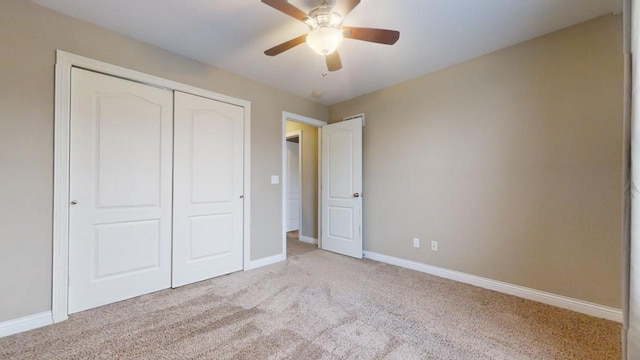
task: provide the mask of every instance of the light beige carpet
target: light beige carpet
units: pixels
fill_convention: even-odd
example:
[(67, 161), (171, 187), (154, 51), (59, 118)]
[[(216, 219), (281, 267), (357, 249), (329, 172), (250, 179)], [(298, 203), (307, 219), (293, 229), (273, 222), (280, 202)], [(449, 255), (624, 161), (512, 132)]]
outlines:
[(549, 306), (368, 260), (358, 260), (318, 250), (312, 245), (294, 244), (311, 250), (291, 257), (285, 262), (251, 271), (237, 273), (173, 290), (167, 290), (72, 315), (69, 320), (52, 326), (0, 339), (0, 359), (369, 359), (620, 359), (620, 325)]
[(317, 249), (317, 245), (310, 244), (303, 242), (299, 241), (298, 235), (298, 231), (291, 231), (286, 233), (287, 241), (287, 258), (294, 256), (302, 255), (303, 254)]

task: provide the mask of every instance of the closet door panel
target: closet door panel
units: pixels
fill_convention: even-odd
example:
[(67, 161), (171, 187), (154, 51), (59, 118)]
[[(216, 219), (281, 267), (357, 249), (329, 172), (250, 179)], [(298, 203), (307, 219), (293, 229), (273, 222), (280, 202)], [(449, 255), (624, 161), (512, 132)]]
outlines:
[(171, 281), (172, 146), (173, 92), (85, 70), (73, 68), (72, 72), (70, 162), (69, 287), (69, 312), (72, 313), (167, 288)]
[(243, 210), (244, 108), (226, 103), (176, 91), (175, 96), (174, 153), (173, 271), (173, 287), (179, 286), (240, 270), (243, 266)]

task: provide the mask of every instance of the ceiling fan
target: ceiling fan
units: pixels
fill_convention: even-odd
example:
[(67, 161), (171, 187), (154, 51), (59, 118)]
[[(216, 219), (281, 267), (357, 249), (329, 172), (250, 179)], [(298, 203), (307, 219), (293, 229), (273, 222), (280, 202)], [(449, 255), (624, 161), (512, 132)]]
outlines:
[(305, 42), (316, 52), (324, 57), (329, 71), (336, 71), (342, 68), (341, 58), (336, 50), (341, 41), (345, 38), (390, 45), (396, 44), (400, 34), (398, 31), (382, 29), (352, 27), (342, 26), (343, 19), (359, 4), (361, 0), (337, 0), (341, 6), (332, 6), (332, 0), (324, 0), (307, 14), (291, 4), (286, 0), (262, 0), (262, 2), (308, 25), (310, 32), (280, 44), (269, 49), (264, 52), (267, 56), (275, 56)]

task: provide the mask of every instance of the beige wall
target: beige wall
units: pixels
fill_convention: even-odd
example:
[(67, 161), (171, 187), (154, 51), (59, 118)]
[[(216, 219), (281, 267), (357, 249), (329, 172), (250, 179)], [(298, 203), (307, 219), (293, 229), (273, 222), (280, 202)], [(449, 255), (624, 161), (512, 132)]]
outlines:
[(22, 0), (1, 0), (0, 6), (0, 131), (0, 267), (0, 321), (51, 310), (53, 145), (54, 87), (55, 50), (59, 49), (213, 91), (251, 101), (252, 109), (252, 146), (251, 258), (257, 259), (282, 253), (280, 208), (281, 192), (279, 185), (270, 185), (270, 174), (281, 174), (281, 127), (282, 111), (288, 111), (323, 120), (327, 120), (327, 107), (255, 82), (244, 78), (56, 13)]
[[(364, 112), (367, 116), (364, 130), (364, 245), (367, 250), (619, 308), (621, 304), (621, 218), (623, 71), (621, 16), (605, 16), (413, 80), (330, 107), (330, 121), (337, 121), (345, 116)], [(439, 252), (430, 252), (428, 244), (432, 240), (439, 240)], [(413, 236), (422, 238), (422, 249), (413, 249)]]
[(301, 235), (317, 239), (318, 221), (318, 140), (318, 128), (310, 125), (290, 121), (286, 121), (286, 132), (302, 130), (302, 227)]

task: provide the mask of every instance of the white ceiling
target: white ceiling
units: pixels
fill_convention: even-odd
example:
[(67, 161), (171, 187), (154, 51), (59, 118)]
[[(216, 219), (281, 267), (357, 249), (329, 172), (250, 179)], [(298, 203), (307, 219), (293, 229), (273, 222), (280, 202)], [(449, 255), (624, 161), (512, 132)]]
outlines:
[[(263, 50), (308, 32), (306, 25), (256, 0), (31, 0), (36, 3), (174, 52), (227, 70), (295, 94), (329, 105), (395, 84), (601, 15), (621, 12), (622, 0), (364, 0), (346, 17), (344, 24), (349, 26), (387, 28), (400, 31), (400, 40), (393, 47), (347, 39), (338, 47), (344, 68), (323, 78), (326, 66), (322, 57), (316, 54), (305, 44), (274, 57), (264, 55)], [(292, 4), (307, 12), (320, 0), (289, 0)], [(314, 97), (314, 91), (323, 95)]]

